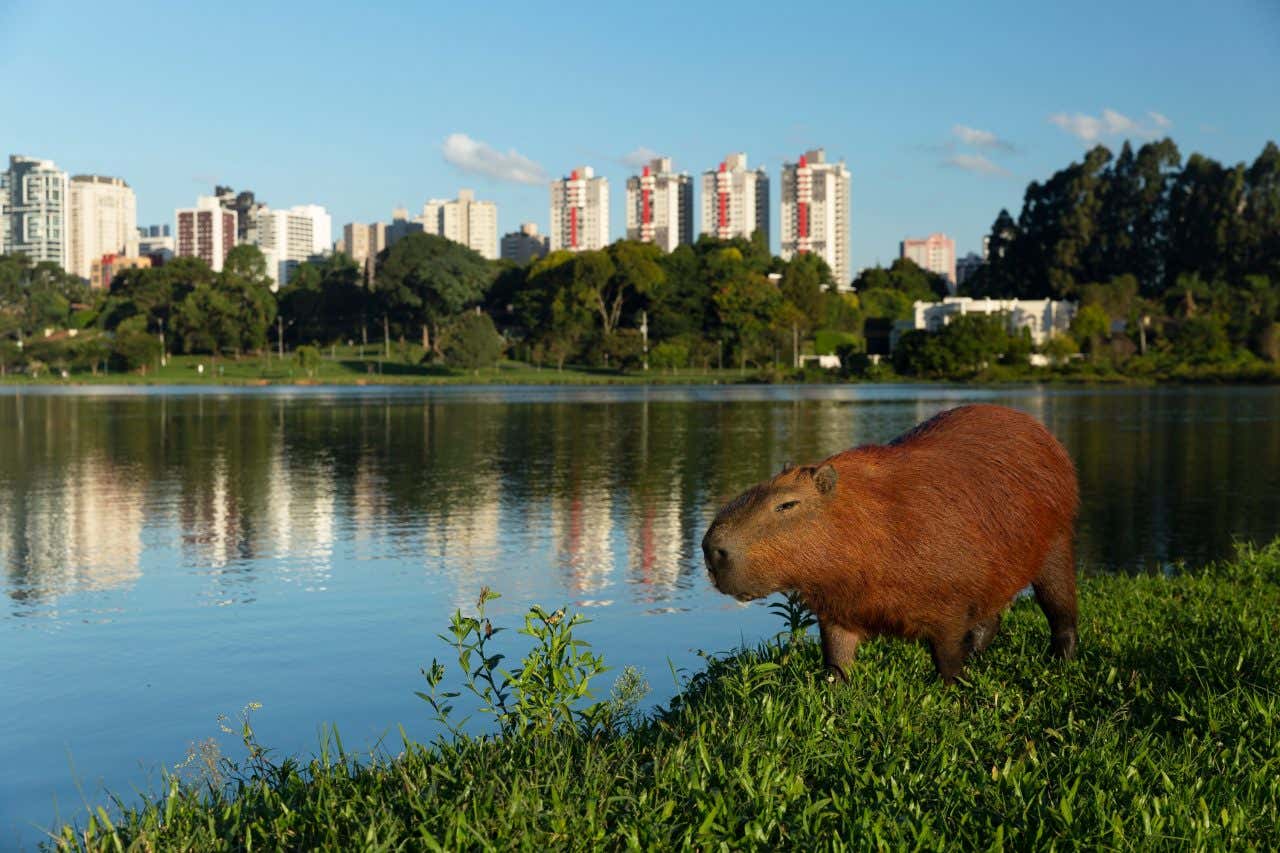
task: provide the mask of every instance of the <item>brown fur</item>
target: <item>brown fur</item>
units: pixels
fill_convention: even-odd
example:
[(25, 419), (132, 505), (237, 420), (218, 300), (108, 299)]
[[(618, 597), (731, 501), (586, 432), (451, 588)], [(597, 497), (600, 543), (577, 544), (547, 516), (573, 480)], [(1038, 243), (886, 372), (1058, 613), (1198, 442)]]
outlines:
[(986, 648), (998, 629), (1000, 612), (1030, 583), (1051, 625), (1051, 653), (1071, 658), (1076, 646), (1074, 531), (1079, 492), (1073, 463), (1060, 443), (1034, 417), (994, 405), (972, 405), (945, 411), (884, 446), (861, 446), (809, 466), (789, 469), (749, 489), (721, 509), (702, 543), (714, 583), (721, 591), (747, 600), (783, 590), (797, 590), (818, 618), (827, 664), (843, 679), (860, 640), (881, 634), (928, 641), (939, 675), (948, 683), (959, 673), (966, 655)]

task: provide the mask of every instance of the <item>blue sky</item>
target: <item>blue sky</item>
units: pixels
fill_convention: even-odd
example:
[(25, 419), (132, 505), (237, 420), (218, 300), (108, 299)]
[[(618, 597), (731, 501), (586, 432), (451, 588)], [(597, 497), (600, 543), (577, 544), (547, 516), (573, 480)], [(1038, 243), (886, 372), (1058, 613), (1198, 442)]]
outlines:
[(385, 219), (397, 204), (417, 211), (428, 197), (450, 197), (462, 186), (498, 202), (502, 232), (527, 219), (548, 227), (548, 177), (588, 163), (611, 179), (613, 236), (621, 236), (627, 156), (645, 148), (674, 157), (677, 168), (697, 174), (738, 149), (771, 172), (775, 219), (780, 162), (818, 145), (847, 162), (853, 174), (852, 237), (854, 269), (894, 258), (900, 238), (942, 231), (956, 237), (960, 253), (975, 249), (1001, 206), (1017, 211), (1026, 185), (1077, 158), (1088, 144), (1169, 133), (1185, 154), (1195, 150), (1228, 162), (1254, 159), (1267, 139), (1280, 137), (1280, 4), (1271, 0), (1228, 2), (811, 4), (804, 6), (746, 3), (553, 4), (359, 3), (70, 3), (0, 0), (0, 152), (53, 158), (64, 170), (124, 176), (137, 191), (140, 223), (172, 222), (173, 212), (218, 182), (251, 189), (273, 206), (324, 203), (336, 223)]

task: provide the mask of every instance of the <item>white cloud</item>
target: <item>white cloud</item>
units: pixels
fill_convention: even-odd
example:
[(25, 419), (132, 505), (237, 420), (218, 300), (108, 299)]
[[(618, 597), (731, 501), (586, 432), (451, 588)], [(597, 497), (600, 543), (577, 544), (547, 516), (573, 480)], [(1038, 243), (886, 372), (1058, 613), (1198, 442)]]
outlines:
[(1009, 175), (1008, 171), (983, 155), (975, 154), (958, 153), (948, 157), (944, 162), (946, 165), (982, 175), (997, 176)]
[(640, 146), (619, 158), (622, 164), (631, 168), (640, 168), (649, 164), (649, 162), (661, 156), (659, 153), (645, 146)]
[(1072, 115), (1057, 112), (1049, 117), (1049, 121), (1068, 133), (1087, 143), (1096, 143), (1104, 137), (1131, 136), (1139, 138), (1153, 138), (1173, 125), (1172, 121), (1162, 114), (1152, 111), (1147, 113), (1152, 125), (1146, 125), (1115, 110), (1108, 108), (1103, 110), (1100, 117), (1079, 113)]
[(1013, 151), (1013, 145), (1007, 141), (1000, 138), (992, 132), (958, 124), (952, 127), (952, 135), (962, 143), (978, 148), (1008, 151)]
[(442, 152), (445, 160), (463, 171), (486, 176), (509, 182), (534, 185), (546, 182), (548, 178), (546, 170), (540, 165), (512, 149), (504, 153), (486, 143), (474, 139), (463, 133), (453, 133), (446, 138), (442, 146)]

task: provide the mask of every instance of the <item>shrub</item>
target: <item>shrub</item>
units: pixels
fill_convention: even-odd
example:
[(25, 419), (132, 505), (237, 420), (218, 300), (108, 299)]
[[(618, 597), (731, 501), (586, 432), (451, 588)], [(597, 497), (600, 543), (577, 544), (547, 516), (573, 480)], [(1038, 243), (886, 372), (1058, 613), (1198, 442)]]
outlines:
[(295, 359), (300, 369), (309, 377), (313, 377), (320, 366), (321, 358), (320, 352), (315, 346), (309, 345), (302, 345), (297, 348), (295, 352)]
[(840, 352), (842, 347), (849, 347), (865, 349), (865, 343), (860, 335), (854, 333), (826, 329), (815, 332), (814, 342), (814, 352), (819, 355), (836, 354)]
[(110, 349), (112, 367), (120, 370), (144, 372), (158, 362), (161, 354), (161, 346), (157, 337), (143, 331), (125, 330), (123, 325), (117, 332)]
[(457, 317), (449, 327), (445, 336), (442, 349), (447, 362), (453, 366), (473, 370), (494, 365), (501, 356), (505, 343), (487, 314), (467, 312)]
[(1060, 333), (1053, 336), (1044, 346), (1044, 353), (1054, 364), (1060, 364), (1066, 361), (1079, 352), (1079, 346), (1071, 335), (1064, 333)]
[(1230, 357), (1231, 347), (1224, 322), (1218, 317), (1213, 315), (1198, 315), (1181, 320), (1173, 336), (1172, 340), (1175, 352), (1183, 359), (1194, 364), (1202, 364), (1223, 361)]
[(659, 369), (676, 369), (688, 366), (689, 360), (689, 351), (687, 346), (677, 342), (664, 342), (655, 346), (650, 352), (649, 360), (652, 367)]

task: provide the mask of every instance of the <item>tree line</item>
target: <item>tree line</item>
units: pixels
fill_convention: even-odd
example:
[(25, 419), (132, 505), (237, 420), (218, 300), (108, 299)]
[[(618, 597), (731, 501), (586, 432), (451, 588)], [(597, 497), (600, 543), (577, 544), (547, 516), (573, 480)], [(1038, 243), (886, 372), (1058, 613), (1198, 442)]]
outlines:
[[(666, 255), (653, 245), (621, 240), (599, 251), (555, 252), (523, 266), (486, 260), (465, 246), (431, 235), (413, 233), (380, 253), (371, 271), (341, 253), (297, 267), (288, 286), (273, 294), (261, 252), (254, 246), (236, 246), (218, 273), (196, 258), (178, 258), (161, 267), (122, 270), (105, 293), (92, 291), (54, 265), (0, 257), (0, 368), (61, 364), (76, 369), (150, 369), (164, 351), (230, 356), (303, 347), (312, 367), (321, 349), (355, 344), (378, 355), (469, 369), (493, 363), (502, 354), (535, 364), (659, 369), (726, 367), (770, 369), (791, 365), (797, 351), (840, 352), (849, 372), (884, 375), (865, 355), (867, 334), (911, 317), (915, 300), (934, 301), (947, 293), (947, 282), (905, 259), (861, 271), (849, 290), (837, 287), (824, 260), (810, 253), (784, 260), (771, 254), (763, 238), (720, 240), (705, 236)], [(1100, 145), (1046, 181), (1029, 184), (1017, 219), (1002, 209), (989, 234), (989, 262), (964, 283), (961, 293), (976, 296), (1071, 299), (1082, 305), (1070, 333), (1045, 348), (1063, 365), (1080, 349), (1090, 364), (1122, 368), (1136, 357), (1198, 363), (1280, 359), (1280, 148), (1269, 142), (1253, 164), (1228, 167), (1195, 153), (1185, 163), (1168, 139), (1112, 153)], [(959, 376), (1002, 362), (1009, 369), (1025, 367), (1032, 345), (997, 322), (972, 319), (940, 332), (906, 334), (891, 367), (905, 375)], [(42, 338), (47, 328), (83, 331), (75, 337)]]
[(1224, 165), (1197, 153), (1184, 161), (1172, 139), (1161, 139), (1135, 149), (1126, 141), (1117, 156), (1101, 144), (1045, 181), (1029, 184), (1017, 219), (1002, 209), (988, 233), (988, 263), (966, 282), (962, 291), (972, 296), (1071, 299), (1081, 304), (1070, 335), (1089, 360), (1123, 367), (1131, 358), (1157, 357), (1194, 364), (1280, 359), (1280, 147), (1269, 141), (1252, 164)]

